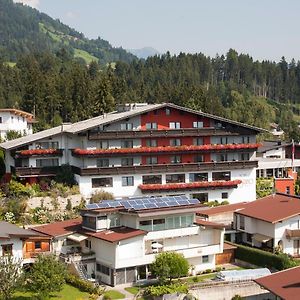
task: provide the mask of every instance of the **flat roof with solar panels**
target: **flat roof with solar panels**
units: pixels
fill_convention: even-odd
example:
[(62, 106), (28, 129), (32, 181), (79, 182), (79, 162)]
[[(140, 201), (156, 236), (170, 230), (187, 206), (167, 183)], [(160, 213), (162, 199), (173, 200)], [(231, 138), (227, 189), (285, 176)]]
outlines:
[(157, 197), (149, 197), (133, 198), (122, 200), (104, 200), (98, 203), (87, 204), (85, 211), (106, 211), (112, 209), (116, 209), (122, 211), (132, 212), (136, 212), (152, 210), (174, 208), (186, 208), (197, 207), (201, 206), (199, 199), (191, 199), (183, 195), (181, 196)]

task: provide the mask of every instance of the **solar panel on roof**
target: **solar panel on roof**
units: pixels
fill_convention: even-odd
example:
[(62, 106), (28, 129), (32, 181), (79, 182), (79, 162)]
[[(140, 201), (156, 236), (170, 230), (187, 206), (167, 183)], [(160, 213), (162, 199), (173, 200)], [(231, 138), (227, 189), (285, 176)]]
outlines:
[(88, 209), (93, 209), (97, 208), (97, 204), (87, 204), (86, 207)]
[(197, 199), (189, 199), (188, 202), (189, 200), (190, 204), (197, 204), (201, 202)]

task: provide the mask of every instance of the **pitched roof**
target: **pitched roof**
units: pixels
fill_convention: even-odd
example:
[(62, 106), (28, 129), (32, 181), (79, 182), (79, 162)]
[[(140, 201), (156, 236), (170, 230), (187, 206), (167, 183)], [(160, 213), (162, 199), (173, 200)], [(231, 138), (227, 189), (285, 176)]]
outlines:
[(217, 229), (221, 229), (225, 228), (225, 225), (221, 223), (212, 222), (208, 221), (198, 218), (196, 218), (195, 223), (195, 224), (206, 227), (211, 227)]
[(123, 240), (124, 240), (138, 236), (147, 234), (147, 232), (139, 229), (135, 229), (127, 227), (118, 227), (98, 232), (86, 231), (82, 231), (80, 232), (88, 236), (89, 236), (109, 242), (114, 243), (112, 242), (117, 242)]
[(253, 130), (257, 132), (267, 131), (266, 130), (253, 126), (241, 123), (236, 121), (230, 120), (225, 118), (179, 106), (171, 103), (163, 103), (161, 104), (151, 104), (139, 107), (135, 109), (129, 111), (123, 112), (114, 112), (99, 116), (72, 124), (65, 124), (33, 134), (0, 144), (0, 147), (4, 149), (11, 149), (48, 137), (56, 135), (63, 132), (72, 134), (76, 134), (81, 132), (101, 125), (105, 125), (114, 122), (139, 115), (153, 110), (162, 108), (169, 107), (190, 113), (217, 120), (221, 122), (225, 122), (233, 125), (242, 127)]
[(300, 266), (289, 269), (281, 271), (267, 276), (256, 279), (254, 281), (277, 296), (285, 300), (290, 300), (299, 299), (300, 291)]
[(234, 213), (246, 216), (265, 221), (271, 223), (276, 223), (283, 220), (287, 219), (300, 214), (300, 198), (295, 196), (277, 193), (257, 200), (252, 202), (249, 202), (245, 208)]
[(78, 231), (81, 227), (81, 222), (82, 222), (81, 218), (77, 218), (77, 219), (68, 220), (49, 224), (35, 227), (31, 228), (32, 230), (54, 237), (62, 236), (66, 235), (71, 234)]
[(234, 212), (239, 210), (245, 208), (248, 203), (249, 202), (240, 202), (240, 203), (224, 205), (222, 205), (215, 207), (199, 210), (197, 213), (197, 215), (202, 215), (208, 216), (220, 214), (228, 212)]
[(284, 148), (292, 143), (287, 143), (280, 141), (267, 141), (267, 140), (262, 142), (262, 146), (256, 152), (263, 153), (267, 151), (279, 148)]
[(0, 239), (10, 239), (10, 238), (15, 236), (20, 237), (27, 237), (36, 236), (37, 234), (37, 233), (28, 229), (24, 229), (17, 226), (4, 221), (0, 221)]
[(14, 114), (17, 115), (23, 116), (29, 118), (33, 118), (34, 116), (33, 114), (26, 112), (22, 110), (11, 108), (2, 108), (1, 110), (0, 108), (0, 112), (9, 112)]

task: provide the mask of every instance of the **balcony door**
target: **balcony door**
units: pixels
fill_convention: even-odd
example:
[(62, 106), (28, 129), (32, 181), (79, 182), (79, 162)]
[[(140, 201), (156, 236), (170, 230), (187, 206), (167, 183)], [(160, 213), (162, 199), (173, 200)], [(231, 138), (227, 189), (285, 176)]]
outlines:
[(300, 254), (300, 240), (294, 240), (294, 256), (299, 256)]

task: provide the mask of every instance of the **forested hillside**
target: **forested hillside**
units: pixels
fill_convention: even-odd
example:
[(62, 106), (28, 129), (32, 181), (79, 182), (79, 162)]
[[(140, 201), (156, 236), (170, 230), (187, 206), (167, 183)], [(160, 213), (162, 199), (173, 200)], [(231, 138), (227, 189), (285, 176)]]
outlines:
[(168, 54), (149, 58), (145, 61), (134, 61), (129, 64), (120, 62), (116, 64), (115, 68), (107, 67), (101, 67), (94, 61), (88, 66), (77, 61), (63, 48), (54, 55), (50, 53), (31, 54), (20, 58), (15, 67), (9, 67), (3, 60), (0, 64), (0, 107), (14, 107), (35, 113), (39, 121), (37, 129), (41, 129), (57, 125), (64, 121), (73, 122), (114, 110), (116, 103), (131, 102), (147, 102), (151, 103), (170, 102), (226, 117), (269, 129), (270, 122), (278, 122), (287, 133), (289, 138), (299, 140), (300, 135), (297, 123), (297, 116), (299, 104), (297, 96), (300, 90), (300, 70), (299, 64), (289, 64), (283, 59), (280, 63), (266, 62), (255, 62), (247, 55), (237, 54), (234, 50), (230, 50), (225, 57), (219, 57), (212, 59), (202, 54), (182, 54), (172, 57)]
[(137, 57), (120, 48), (114, 48), (106, 41), (100, 38), (89, 40), (82, 34), (57, 20), (53, 19), (47, 15), (38, 11), (28, 6), (24, 6), (11, 0), (0, 0), (0, 56), (5, 60), (9, 62), (15, 62), (20, 55), (32, 53), (38, 51), (48, 51), (54, 53), (63, 47), (74, 57), (87, 63), (89, 63), (93, 60), (99, 61), (100, 64), (118, 61), (130, 62)]

